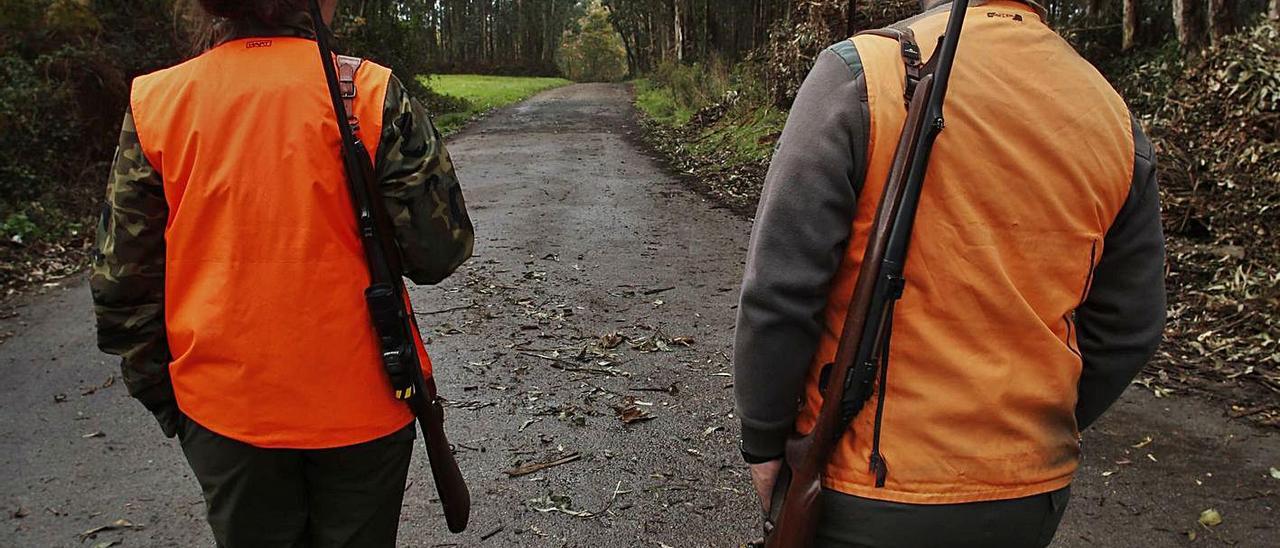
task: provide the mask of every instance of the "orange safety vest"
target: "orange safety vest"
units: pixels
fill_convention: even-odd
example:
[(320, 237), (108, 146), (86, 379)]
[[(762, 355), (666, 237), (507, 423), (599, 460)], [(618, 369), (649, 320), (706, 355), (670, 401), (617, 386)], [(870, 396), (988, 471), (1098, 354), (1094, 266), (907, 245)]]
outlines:
[[(1110, 85), (1029, 7), (1019, 2), (993, 1), (969, 8), (944, 108), (947, 124), (932, 153), (906, 265), (906, 291), (896, 310), (885, 389), (868, 402), (837, 447), (825, 476), (825, 486), (854, 496), (905, 503), (944, 504), (1015, 498), (1051, 491), (1068, 485), (1079, 461), (1078, 430), (1073, 416), (1082, 365), (1071, 315), (1085, 296), (1106, 232), (1126, 200), (1133, 177), (1134, 149), (1131, 121), (1126, 105)], [(864, 68), (870, 117), (868, 164), (845, 257), (831, 286), (819, 349), (813, 361), (797, 429), (809, 432), (822, 402), (818, 379), (823, 365), (833, 361), (855, 279), (904, 120), (904, 66), (897, 41), (864, 34), (853, 38)], [(908, 23), (928, 60), (949, 17), (945, 10)], [(875, 447), (885, 464), (882, 487), (869, 464)]]
[[(135, 79), (130, 104), (143, 152), (162, 177), (169, 214), (165, 234), (165, 322), (172, 359), (170, 371), (177, 402), (184, 414), (214, 432), (258, 447), (314, 449), (353, 445), (388, 435), (413, 420), (407, 405), (393, 398), (362, 294), (369, 281), (341, 159), (338, 127), (314, 41), (289, 37), (235, 39), (177, 66)], [(366, 61), (357, 73), (354, 107), (369, 154), (377, 151), (390, 70)], [(427, 377), (431, 369), (419, 336), (417, 343)]]

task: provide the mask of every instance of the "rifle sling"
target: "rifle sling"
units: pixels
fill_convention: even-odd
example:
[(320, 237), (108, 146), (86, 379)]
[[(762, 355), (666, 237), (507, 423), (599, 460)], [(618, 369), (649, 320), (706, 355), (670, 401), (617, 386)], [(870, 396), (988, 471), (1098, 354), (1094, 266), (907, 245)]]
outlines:
[(359, 136), (359, 122), (354, 109), (354, 101), (357, 95), (357, 88), (355, 77), (364, 59), (339, 54), (334, 56), (336, 61), (339, 90), (347, 115), (347, 122), (353, 134)]
[[(932, 74), (936, 67), (938, 55), (932, 56), (927, 63), (923, 62), (920, 50), (913, 31), (908, 27), (899, 28), (890, 27), (869, 30), (858, 33), (883, 37), (898, 41), (905, 69), (904, 95), (905, 105), (909, 109), (920, 79), (927, 74)], [(885, 324), (875, 341), (876, 351), (872, 354), (880, 365), (881, 375), (887, 367), (891, 334), (889, 326), (903, 290), (903, 280), (895, 280), (896, 286), (887, 305)], [(860, 394), (855, 390), (845, 390), (841, 395), (842, 407), (849, 410), (859, 409), (859, 398), (866, 399), (870, 394)], [(830, 381), (830, 374), (833, 364), (829, 364), (820, 371), (819, 387), (824, 393)], [(837, 431), (843, 434), (855, 414), (846, 419)], [(883, 398), (883, 389), (879, 397)]]

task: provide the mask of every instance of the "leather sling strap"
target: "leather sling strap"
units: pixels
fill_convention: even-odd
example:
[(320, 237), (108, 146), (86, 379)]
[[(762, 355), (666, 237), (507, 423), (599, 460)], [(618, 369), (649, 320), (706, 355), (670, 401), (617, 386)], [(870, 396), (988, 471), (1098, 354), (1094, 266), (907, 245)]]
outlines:
[(906, 72), (906, 77), (904, 95), (904, 104), (909, 108), (913, 96), (917, 85), (925, 69), (920, 50), (913, 31), (908, 27), (888, 27), (860, 32), (856, 35), (871, 35), (889, 38), (898, 41)]
[(363, 62), (361, 58), (335, 54), (340, 95), (343, 101), (348, 117), (347, 123), (351, 127), (353, 134), (359, 134), (359, 123), (355, 113), (354, 102), (357, 92), (357, 87), (355, 83), (355, 76)]

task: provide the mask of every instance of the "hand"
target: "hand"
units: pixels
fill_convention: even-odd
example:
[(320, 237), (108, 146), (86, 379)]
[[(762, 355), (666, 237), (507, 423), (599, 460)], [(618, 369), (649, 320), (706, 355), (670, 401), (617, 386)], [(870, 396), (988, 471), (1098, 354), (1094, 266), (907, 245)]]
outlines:
[(781, 458), (763, 463), (750, 465), (750, 470), (752, 482), (755, 488), (765, 514), (769, 514), (772, 495), (776, 481), (781, 469), (782, 463)]

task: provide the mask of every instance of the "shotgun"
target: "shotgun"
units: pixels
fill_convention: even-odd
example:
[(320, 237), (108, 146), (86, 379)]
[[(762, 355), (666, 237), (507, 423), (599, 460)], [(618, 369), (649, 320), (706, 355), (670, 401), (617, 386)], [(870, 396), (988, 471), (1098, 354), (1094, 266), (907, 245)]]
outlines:
[[(765, 523), (767, 548), (793, 548), (811, 545), (817, 531), (823, 478), (834, 447), (847, 432), (850, 423), (871, 395), (888, 343), (894, 307), (905, 289), (904, 267), (916, 213), (933, 143), (944, 127), (943, 107), (947, 86), (969, 0), (954, 1), (945, 34), (931, 61), (924, 66), (914, 90), (908, 81), (908, 113), (876, 214), (841, 335), (834, 362), (828, 366), (821, 407), (814, 428), (805, 435), (793, 434), (786, 443), (782, 466), (771, 497), (770, 511)], [(915, 42), (903, 42), (904, 57), (908, 57)]]
[(406, 402), (415, 416), (422, 432), (433, 477), (449, 530), (455, 534), (465, 530), (470, 514), (470, 495), (443, 429), (443, 410), (433, 378), (424, 378), (417, 344), (419, 332), (403, 281), (403, 269), (391, 222), (381, 199), (371, 159), (360, 139), (355, 118), (347, 112), (335, 65), (335, 57), (330, 47), (317, 0), (311, 0), (309, 11), (315, 27), (318, 47), (341, 137), (343, 163), (371, 282), (365, 294), (374, 330), (380, 343), (380, 358), (389, 376), (395, 397)]

